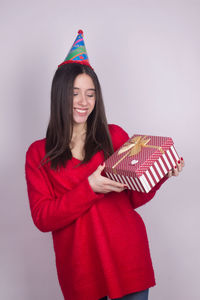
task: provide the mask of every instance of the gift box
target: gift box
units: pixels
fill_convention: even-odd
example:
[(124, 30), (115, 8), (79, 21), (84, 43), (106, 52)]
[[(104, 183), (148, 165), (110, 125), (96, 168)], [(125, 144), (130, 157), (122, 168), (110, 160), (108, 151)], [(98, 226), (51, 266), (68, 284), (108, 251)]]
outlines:
[(135, 190), (140, 192), (147, 193), (175, 166), (176, 166), (176, 162), (180, 159), (175, 149), (173, 141), (170, 137), (155, 136), (145, 135), (135, 135), (130, 139), (105, 161), (105, 167), (104, 171), (107, 177), (113, 180), (123, 183), (127, 185), (129, 189)]

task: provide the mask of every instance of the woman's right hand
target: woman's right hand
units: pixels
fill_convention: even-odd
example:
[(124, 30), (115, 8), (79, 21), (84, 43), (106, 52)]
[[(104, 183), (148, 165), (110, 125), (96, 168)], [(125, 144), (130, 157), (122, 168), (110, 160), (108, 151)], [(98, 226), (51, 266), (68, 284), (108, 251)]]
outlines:
[(105, 167), (105, 163), (102, 164), (104, 165), (99, 165), (99, 166), (88, 178), (89, 183), (93, 191), (97, 193), (103, 193), (105, 194), (111, 192), (120, 192), (127, 188), (127, 186), (126, 185), (112, 180), (101, 175), (101, 173)]

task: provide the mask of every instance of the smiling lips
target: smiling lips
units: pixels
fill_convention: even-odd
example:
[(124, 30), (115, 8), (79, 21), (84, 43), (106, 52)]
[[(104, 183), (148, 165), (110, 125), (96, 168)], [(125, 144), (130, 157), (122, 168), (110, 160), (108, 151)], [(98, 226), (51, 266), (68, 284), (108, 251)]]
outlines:
[(79, 108), (74, 108), (75, 111), (80, 115), (86, 115), (88, 110), (86, 107), (85, 109)]

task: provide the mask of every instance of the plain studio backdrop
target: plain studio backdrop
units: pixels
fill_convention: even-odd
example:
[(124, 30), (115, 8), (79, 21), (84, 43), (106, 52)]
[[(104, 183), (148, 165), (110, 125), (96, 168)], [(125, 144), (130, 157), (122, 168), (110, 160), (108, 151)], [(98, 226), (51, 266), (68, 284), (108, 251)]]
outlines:
[(84, 30), (84, 37), (90, 61), (98, 76), (101, 84), (109, 123), (115, 123), (121, 126), (131, 135), (135, 133), (169, 136), (173, 138), (178, 153), (185, 158), (186, 166), (178, 178), (173, 177), (164, 184), (154, 199), (138, 210), (146, 224), (157, 284), (154, 288), (150, 289), (150, 300), (166, 300), (170, 299), (199, 300), (200, 258), (200, 222), (199, 213), (200, 209), (198, 188), (200, 163), (199, 156), (200, 139), (199, 134), (200, 123), (199, 119), (200, 105), (200, 1), (157, 0), (85, 1), (44, 0), (26, 1), (0, 1), (1, 70), (0, 112), (1, 144), (1, 181), (0, 240), (0, 299), (5, 300), (63, 300), (57, 278), (51, 233), (42, 233), (35, 227), (31, 218), (26, 187), (24, 167), (25, 161), (25, 153), (32, 142), (45, 136), (50, 110), (50, 91), (52, 79), (58, 64), (62, 62), (70, 49), (79, 29)]

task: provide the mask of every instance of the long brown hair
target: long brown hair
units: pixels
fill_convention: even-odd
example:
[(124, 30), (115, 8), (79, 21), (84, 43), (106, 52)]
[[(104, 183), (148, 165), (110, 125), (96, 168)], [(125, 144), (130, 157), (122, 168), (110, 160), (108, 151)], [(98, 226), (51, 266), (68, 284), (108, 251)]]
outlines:
[(51, 168), (54, 170), (61, 166), (65, 167), (68, 160), (72, 159), (72, 154), (70, 148), (70, 142), (72, 137), (73, 127), (73, 87), (75, 78), (80, 74), (85, 73), (89, 75), (93, 81), (96, 92), (96, 99), (94, 108), (87, 120), (87, 130), (84, 150), (85, 156), (81, 164), (88, 162), (94, 154), (103, 149), (105, 159), (111, 154), (113, 153), (113, 148), (108, 128), (100, 84), (96, 74), (89, 66), (74, 63), (64, 65), (58, 68), (53, 78), (51, 90), (51, 105), (50, 118), (46, 134), (46, 141), (45, 148), (46, 154), (42, 161), (48, 157), (48, 160), (44, 163), (51, 161)]

